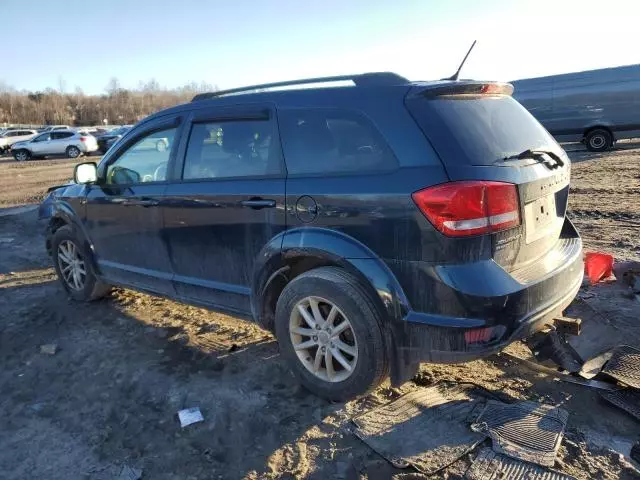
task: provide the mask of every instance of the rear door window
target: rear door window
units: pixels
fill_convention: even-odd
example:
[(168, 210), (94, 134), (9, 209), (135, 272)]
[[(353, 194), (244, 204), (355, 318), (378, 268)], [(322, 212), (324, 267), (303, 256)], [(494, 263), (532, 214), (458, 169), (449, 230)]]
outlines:
[(52, 139), (55, 140), (65, 139), (73, 136), (75, 134), (72, 132), (64, 132), (58, 131), (52, 133), (51, 136)]
[(258, 177), (276, 175), (281, 174), (281, 158), (279, 149), (273, 139), (273, 124), (269, 119), (261, 120), (237, 120), (207, 122), (193, 124), (187, 148), (183, 174), (183, 178), (188, 180), (205, 179), (215, 179), (239, 177)]
[(418, 95), (407, 100), (407, 106), (425, 134), (445, 164), (492, 165), (506, 157), (518, 154), (527, 149), (560, 151), (559, 146), (546, 130), (526, 109), (510, 96), (504, 95), (446, 95), (441, 97), (427, 98)]
[(331, 109), (280, 109), (278, 112), (279, 124), (288, 175), (318, 175), (389, 171), (397, 168), (397, 160), (382, 136), (369, 119), (357, 112)]

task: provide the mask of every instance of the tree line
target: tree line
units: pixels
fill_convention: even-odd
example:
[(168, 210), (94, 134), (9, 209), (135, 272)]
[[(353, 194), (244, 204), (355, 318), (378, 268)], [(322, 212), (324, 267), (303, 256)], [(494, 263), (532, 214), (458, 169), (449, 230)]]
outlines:
[(51, 88), (35, 92), (20, 91), (0, 83), (0, 124), (26, 124), (39, 125), (62, 124), (74, 126), (81, 126), (111, 124), (132, 124), (152, 113), (177, 104), (189, 102), (196, 93), (217, 90), (212, 84), (193, 82), (182, 87), (171, 89), (164, 88), (155, 80), (140, 83), (137, 89), (126, 89), (121, 87), (117, 78), (112, 78), (105, 89), (105, 93), (100, 95), (86, 95), (79, 87), (72, 93), (65, 92), (64, 81), (59, 79), (60, 89)]

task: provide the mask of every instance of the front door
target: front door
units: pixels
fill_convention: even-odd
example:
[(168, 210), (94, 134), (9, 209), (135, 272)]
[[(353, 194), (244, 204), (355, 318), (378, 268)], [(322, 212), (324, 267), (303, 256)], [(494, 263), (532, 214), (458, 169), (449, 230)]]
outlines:
[(33, 138), (29, 144), (29, 148), (32, 154), (35, 155), (45, 154), (51, 142), (51, 132), (46, 132), (39, 135)]
[[(99, 182), (91, 187), (86, 198), (86, 228), (94, 246), (98, 266), (101, 273), (108, 281), (171, 296), (174, 292), (171, 280), (172, 272), (166, 245), (161, 236), (163, 218), (161, 210), (167, 183), (167, 173), (175, 155), (175, 148), (180, 129), (180, 119), (174, 116), (138, 126), (128, 137), (127, 141), (105, 156), (99, 168)], [(156, 148), (154, 139), (165, 139), (167, 148)]]
[(256, 108), (241, 110), (215, 108), (195, 113), (191, 121), (188, 142), (183, 146), (182, 165), (177, 161), (176, 181), (168, 184), (164, 214), (164, 235), (167, 240), (177, 294), (181, 297), (240, 314), (250, 314), (250, 288), (255, 261), (264, 246), (285, 229), (285, 176), (273, 112), (268, 108)]

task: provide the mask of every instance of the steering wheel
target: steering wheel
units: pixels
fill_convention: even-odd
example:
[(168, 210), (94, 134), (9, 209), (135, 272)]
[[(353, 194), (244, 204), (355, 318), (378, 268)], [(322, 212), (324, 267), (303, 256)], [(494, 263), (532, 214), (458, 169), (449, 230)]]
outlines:
[(153, 181), (162, 181), (166, 179), (167, 167), (167, 162), (162, 162), (164, 163), (159, 164), (156, 168), (153, 175)]

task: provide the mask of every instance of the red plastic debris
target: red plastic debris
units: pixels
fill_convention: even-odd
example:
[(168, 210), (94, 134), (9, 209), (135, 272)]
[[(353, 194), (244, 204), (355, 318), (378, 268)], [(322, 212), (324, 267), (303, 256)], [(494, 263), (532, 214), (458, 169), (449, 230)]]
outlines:
[(592, 285), (607, 277), (611, 276), (613, 271), (613, 256), (609, 254), (592, 252), (586, 253), (585, 260), (585, 272), (589, 279)]

